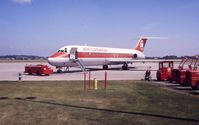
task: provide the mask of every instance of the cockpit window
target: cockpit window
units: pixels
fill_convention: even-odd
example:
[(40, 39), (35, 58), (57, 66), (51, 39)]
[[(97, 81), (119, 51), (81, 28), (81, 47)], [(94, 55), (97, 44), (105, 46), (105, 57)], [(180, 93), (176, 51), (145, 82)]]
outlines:
[(64, 50), (58, 50), (58, 52), (64, 52)]
[(67, 53), (67, 48), (63, 49), (65, 50), (58, 50), (58, 52), (63, 52)]

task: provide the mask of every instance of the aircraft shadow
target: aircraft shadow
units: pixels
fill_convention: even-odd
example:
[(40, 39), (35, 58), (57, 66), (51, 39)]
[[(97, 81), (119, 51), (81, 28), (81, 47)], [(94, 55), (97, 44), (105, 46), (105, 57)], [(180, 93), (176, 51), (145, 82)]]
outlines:
[[(138, 69), (135, 67), (130, 67), (126, 70), (123, 70), (119, 67), (115, 67), (117, 68), (110, 68), (106, 70), (107, 71), (145, 71), (148, 69)], [(62, 71), (61, 73), (55, 72), (53, 73), (55, 74), (70, 73), (84, 72), (80, 69), (78, 69), (76, 70)], [(104, 69), (98, 68), (85, 68), (86, 70), (85, 69), (86, 72), (99, 71), (105, 71)], [(158, 71), (156, 70), (150, 70), (153, 71)]]
[(154, 117), (166, 119), (177, 120), (185, 121), (194, 122), (199, 122), (199, 120), (190, 118), (186, 118), (180, 117), (172, 116), (157, 114), (149, 113), (137, 112), (127, 111), (115, 110), (111, 109), (97, 108), (85, 106), (82, 106), (67, 104), (52, 102), (44, 101), (31, 100), (36, 98), (37, 97), (32, 98), (33, 97), (29, 98), (14, 98), (18, 100), (32, 102), (37, 103), (48, 104), (57, 106), (72, 107), (70, 108), (84, 109), (98, 111), (113, 113), (119, 113), (133, 115), (146, 116), (150, 117)]

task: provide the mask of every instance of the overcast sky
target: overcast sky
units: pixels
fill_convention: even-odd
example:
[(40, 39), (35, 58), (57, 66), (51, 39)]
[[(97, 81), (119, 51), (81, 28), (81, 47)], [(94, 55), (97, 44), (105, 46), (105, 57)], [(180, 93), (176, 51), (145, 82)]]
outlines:
[(168, 37), (168, 39), (162, 40), (148, 40), (145, 50), (145, 56), (156, 56), (175, 55), (179, 56), (199, 54), (199, 0), (0, 0), (0, 55), (6, 55), (21, 54), (30, 55), (49, 56), (63, 46), (73, 44), (125, 48), (134, 48), (140, 35), (158, 37)]

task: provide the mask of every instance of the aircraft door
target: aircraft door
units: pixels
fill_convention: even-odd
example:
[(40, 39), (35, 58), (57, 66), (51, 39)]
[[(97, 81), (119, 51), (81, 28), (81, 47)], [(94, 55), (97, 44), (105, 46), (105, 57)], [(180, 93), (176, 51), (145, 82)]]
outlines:
[(70, 59), (78, 59), (77, 52), (77, 48), (71, 48), (70, 53)]

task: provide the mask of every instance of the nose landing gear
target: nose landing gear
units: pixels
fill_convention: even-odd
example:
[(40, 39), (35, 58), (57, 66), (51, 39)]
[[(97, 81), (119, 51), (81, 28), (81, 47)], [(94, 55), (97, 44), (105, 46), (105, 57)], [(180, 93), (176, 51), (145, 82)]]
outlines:
[(62, 71), (62, 69), (60, 67), (57, 71), (57, 73), (61, 73)]
[[(63, 67), (56, 67), (57, 69), (57, 73), (62, 73), (64, 71), (62, 69)], [(64, 67), (64, 69), (64, 70), (68, 72), (69, 71), (69, 67), (67, 66), (68, 67)]]

